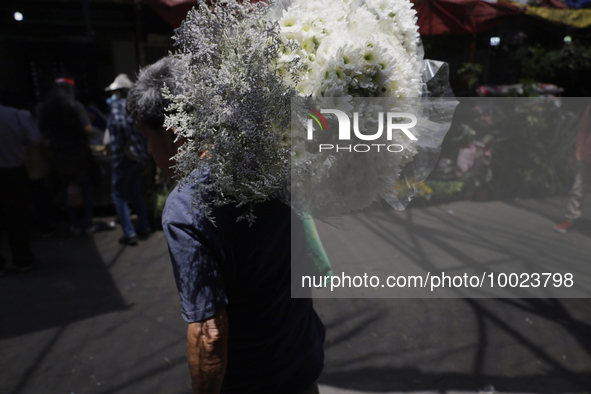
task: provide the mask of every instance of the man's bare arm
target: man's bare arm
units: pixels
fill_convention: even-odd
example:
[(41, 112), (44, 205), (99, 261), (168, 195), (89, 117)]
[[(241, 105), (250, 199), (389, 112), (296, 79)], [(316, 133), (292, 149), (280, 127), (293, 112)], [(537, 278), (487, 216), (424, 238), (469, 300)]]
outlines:
[(225, 309), (210, 318), (200, 322), (190, 323), (188, 327), (187, 341), (188, 359), (192, 383), (192, 389), (194, 394), (217, 394), (220, 392), (223, 378), (225, 372), (227, 357), (227, 346), (228, 326), (227, 315)]

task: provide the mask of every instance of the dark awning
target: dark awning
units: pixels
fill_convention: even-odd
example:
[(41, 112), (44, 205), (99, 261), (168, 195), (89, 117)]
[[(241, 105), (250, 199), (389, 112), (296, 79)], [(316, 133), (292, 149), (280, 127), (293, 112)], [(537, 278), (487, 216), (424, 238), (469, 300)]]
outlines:
[[(471, 34), (485, 30), (500, 24), (508, 17), (524, 13), (524, 8), (508, 3), (491, 3), (481, 0), (412, 0), (417, 11), (418, 15), (419, 32), (423, 35), (452, 34)], [(179, 26), (186, 16), (187, 12), (197, 4), (196, 0), (143, 0), (143, 3), (152, 6), (169, 24), (175, 28)]]
[(460, 34), (471, 34), (483, 31), (493, 27), (503, 22), (506, 18), (523, 13), (524, 9), (516, 5), (505, 3), (491, 3), (480, 0), (412, 0), (417, 11), (418, 17), (419, 31), (421, 35)]

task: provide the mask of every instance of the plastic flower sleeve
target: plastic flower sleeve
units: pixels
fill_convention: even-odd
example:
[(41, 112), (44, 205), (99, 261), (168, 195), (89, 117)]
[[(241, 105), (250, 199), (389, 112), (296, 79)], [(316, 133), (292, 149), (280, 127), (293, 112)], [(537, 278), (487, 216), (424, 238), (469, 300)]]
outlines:
[(449, 65), (445, 62), (427, 59), (422, 61), (421, 71), (423, 82), (425, 83), (429, 97), (455, 97), (449, 83)]
[(423, 101), (426, 107), (424, 113), (417, 126), (419, 137), (416, 146), (418, 152), (414, 157), (412, 161), (405, 165), (401, 172), (399, 179), (392, 188), (379, 194), (389, 205), (398, 210), (403, 210), (418, 192), (417, 186), (426, 180), (438, 161), (443, 140), (451, 125), (453, 114), (458, 103), (455, 99), (449, 83), (449, 67), (446, 62), (436, 61), (427, 59), (422, 62), (422, 76), (428, 92), (427, 99)]
[[(322, 98), (300, 98), (292, 100), (292, 163), (291, 204), (298, 213), (309, 213), (316, 218), (325, 219), (368, 207), (381, 198), (396, 209), (403, 210), (418, 191), (417, 186), (425, 180), (437, 162), (442, 141), (449, 129), (457, 101), (449, 97), (394, 98), (390, 97), (326, 97)], [(443, 63), (425, 60), (430, 63), (424, 74), (433, 77), (423, 82), (446, 94), (450, 92)], [(409, 116), (414, 117), (417, 123), (407, 128), (402, 125), (414, 123)], [(341, 116), (336, 116), (337, 110)]]

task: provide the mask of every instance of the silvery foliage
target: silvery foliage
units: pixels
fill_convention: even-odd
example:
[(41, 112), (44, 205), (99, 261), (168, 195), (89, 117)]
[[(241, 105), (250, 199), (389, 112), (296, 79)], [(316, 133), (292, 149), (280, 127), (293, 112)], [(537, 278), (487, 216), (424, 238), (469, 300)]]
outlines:
[(182, 26), (176, 30), (174, 38), (179, 49), (175, 56), (183, 62), (186, 72), (184, 93), (174, 96), (164, 88), (164, 95), (171, 100), (164, 126), (176, 130), (177, 138), (185, 140), (175, 157), (176, 162), (175, 171), (181, 179), (181, 186), (195, 181), (190, 177), (194, 170), (210, 174), (210, 182), (206, 184), (197, 182), (195, 186), (193, 208), (201, 209), (213, 223), (212, 206), (235, 204), (246, 208), (239, 219), (247, 219), (251, 224), (254, 220), (253, 205), (279, 195), (285, 195), (290, 173), (290, 99), (298, 93), (284, 80), (293, 80), (300, 68), (299, 60), (278, 64), (278, 54), (297, 49), (297, 43), (279, 39), (279, 24), (263, 19), (267, 7), (256, 4), (241, 4), (234, 0), (217, 1), (212, 9), (199, 0), (198, 7), (190, 11)]

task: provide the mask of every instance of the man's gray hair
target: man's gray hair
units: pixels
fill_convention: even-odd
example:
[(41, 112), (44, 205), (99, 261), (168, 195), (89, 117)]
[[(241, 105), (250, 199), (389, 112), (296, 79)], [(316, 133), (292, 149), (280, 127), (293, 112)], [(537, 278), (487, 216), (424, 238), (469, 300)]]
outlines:
[(172, 94), (180, 94), (183, 90), (183, 77), (185, 73), (184, 69), (180, 61), (171, 57), (164, 57), (155, 63), (141, 70), (138, 76), (137, 81), (129, 91), (127, 97), (127, 110), (129, 115), (136, 121), (148, 127), (153, 130), (158, 131), (163, 127), (165, 115), (165, 109), (169, 104), (170, 101), (164, 98), (162, 94), (162, 88), (166, 85)]

